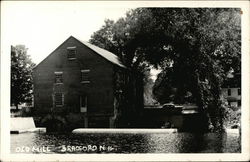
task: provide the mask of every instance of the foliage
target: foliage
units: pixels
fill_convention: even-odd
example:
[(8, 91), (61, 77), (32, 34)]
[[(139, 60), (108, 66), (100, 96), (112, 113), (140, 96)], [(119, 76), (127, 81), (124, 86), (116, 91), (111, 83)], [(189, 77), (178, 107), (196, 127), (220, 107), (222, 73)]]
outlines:
[(32, 101), (32, 69), (35, 65), (27, 54), (27, 48), (23, 45), (18, 45), (16, 46), (11, 46), (11, 104), (16, 106), (17, 110), (18, 108), (18, 104)]
[(234, 107), (227, 105), (225, 105), (225, 114), (224, 119), (225, 123), (225, 127), (230, 128), (239, 128), (241, 124), (241, 108), (239, 107)]
[(125, 65), (133, 70), (137, 70), (145, 74), (151, 66), (163, 69), (159, 75), (154, 88), (154, 94), (157, 100), (162, 103), (170, 101), (174, 101), (175, 103), (194, 102), (199, 106), (201, 112), (208, 112), (210, 118), (215, 127), (222, 128), (222, 112), (220, 97), (221, 86), (226, 77), (229, 72), (240, 73), (241, 36), (240, 21), (240, 9), (230, 8), (138, 8), (128, 12), (125, 18), (121, 18), (116, 22), (107, 19), (104, 26), (98, 31), (93, 34), (90, 42), (118, 54)]
[(150, 19), (149, 15), (149, 11), (145, 9), (135, 9), (137, 10), (132, 10), (128, 12), (125, 18), (121, 18), (115, 22), (111, 20), (105, 20), (105, 25), (103, 25), (101, 29), (96, 32), (91, 36), (90, 43), (94, 44), (98, 46), (106, 49), (118, 55), (121, 59), (124, 64), (129, 68), (143, 72), (149, 70), (148, 64), (143, 56), (143, 49), (139, 45), (144, 42), (140, 41), (143, 34), (139, 32), (146, 30), (144, 28), (144, 24), (148, 23)]
[[(158, 77), (158, 86), (156, 83), (154, 91), (157, 96), (156, 91), (163, 88), (166, 92), (161, 96), (174, 96), (173, 100), (178, 103), (182, 103), (187, 101), (188, 96), (192, 95), (191, 100), (195, 101), (201, 110), (199, 110), (208, 112), (214, 126), (220, 130), (222, 127), (222, 119), (224, 114), (220, 99), (221, 86), (227, 75), (230, 71), (234, 71), (234, 73), (240, 73), (240, 66), (241, 62), (240, 57), (241, 48), (240, 17), (240, 13), (239, 9), (175, 9), (171, 10), (163, 9), (151, 9), (152, 12), (157, 21), (157, 26), (161, 26), (162, 30), (160, 31), (165, 38), (159, 42), (164, 42), (166, 47), (169, 47), (168, 50), (173, 52), (169, 55), (170, 58), (171, 66), (161, 67), (164, 69), (161, 74), (168, 74), (163, 77)], [(174, 94), (169, 92), (168, 86), (176, 88)]]

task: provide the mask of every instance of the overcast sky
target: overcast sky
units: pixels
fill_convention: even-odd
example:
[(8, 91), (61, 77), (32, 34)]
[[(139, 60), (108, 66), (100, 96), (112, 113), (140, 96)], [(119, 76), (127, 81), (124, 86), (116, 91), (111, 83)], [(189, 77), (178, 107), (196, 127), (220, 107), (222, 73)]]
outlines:
[[(189, 1), (178, 2), (164, 1), (159, 2), (155, 1), (135, 1), (131, 2), (127, 1), (94, 1), (92, 2), (80, 1), (21, 1), (1, 1), (1, 38), (4, 38), (4, 47), (9, 48), (8, 44), (13, 45), (24, 44), (28, 49), (28, 53), (36, 64), (40, 62), (62, 43), (65, 40), (71, 35), (82, 40), (87, 41), (89, 40), (90, 36), (104, 25), (104, 20), (109, 19), (116, 20), (121, 17), (124, 17), (126, 12), (130, 9), (136, 8), (137, 6), (144, 7), (152, 6), (159, 7), (171, 7), (175, 5), (180, 6), (210, 6), (214, 7), (215, 5), (226, 6), (229, 4), (225, 2), (203, 2), (201, 1), (193, 3)], [(232, 6), (236, 7), (238, 3), (233, 3)], [(160, 71), (153, 71), (154, 75)], [(244, 5), (239, 3), (239, 5)]]
[(3, 8), (2, 15), (3, 19), (1, 24), (4, 29), (4, 33), (12, 45), (23, 44), (28, 48), (28, 53), (36, 64), (41, 61), (71, 35), (84, 41), (88, 41), (92, 33), (98, 30), (104, 24), (104, 20), (108, 18), (109, 19), (116, 20), (121, 17), (124, 17), (126, 12), (132, 7), (121, 5), (110, 5), (106, 4), (99, 5), (95, 3), (88, 3), (79, 1), (71, 2), (28, 2), (21, 2), (14, 1), (10, 2), (5, 2)]

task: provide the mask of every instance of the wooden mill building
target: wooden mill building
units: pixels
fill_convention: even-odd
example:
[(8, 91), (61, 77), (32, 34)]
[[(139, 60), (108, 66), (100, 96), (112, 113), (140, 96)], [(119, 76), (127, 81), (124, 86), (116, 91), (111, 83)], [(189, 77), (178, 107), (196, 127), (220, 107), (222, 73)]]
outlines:
[[(129, 124), (129, 114), (136, 114), (141, 107), (138, 104), (143, 106), (143, 97), (137, 97), (142, 95), (144, 91), (137, 91), (131, 92), (132, 88), (130, 87), (138, 87), (132, 79), (131, 71), (123, 65), (119, 58), (114, 54), (106, 50), (100, 48), (89, 43), (81, 41), (71, 36), (65, 41), (40, 63), (33, 69), (34, 87), (34, 113), (41, 118), (40, 123), (52, 130), (59, 127), (72, 129), (81, 127), (90, 128), (102, 128), (125, 127)], [(127, 118), (126, 122), (123, 121)]]

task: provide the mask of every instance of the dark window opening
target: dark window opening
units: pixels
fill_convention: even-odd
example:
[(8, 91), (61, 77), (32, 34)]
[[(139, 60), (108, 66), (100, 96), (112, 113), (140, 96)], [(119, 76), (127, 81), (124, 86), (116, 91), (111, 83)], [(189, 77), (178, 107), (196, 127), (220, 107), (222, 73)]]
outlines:
[(238, 100), (237, 102), (238, 106), (241, 106), (241, 100)]
[(54, 98), (56, 108), (57, 107), (62, 107), (63, 106), (64, 98), (63, 94), (61, 93), (55, 93)]
[(89, 83), (90, 82), (89, 79), (89, 71), (91, 70), (81, 70), (81, 83)]
[(80, 96), (80, 112), (87, 112), (87, 96)]
[(231, 96), (231, 89), (228, 89), (228, 96)]
[(241, 95), (241, 89), (238, 89), (238, 95)]
[(77, 59), (76, 58), (76, 47), (68, 47), (67, 50), (67, 56), (69, 60)]
[(55, 72), (55, 83), (63, 83), (63, 73), (61, 72)]

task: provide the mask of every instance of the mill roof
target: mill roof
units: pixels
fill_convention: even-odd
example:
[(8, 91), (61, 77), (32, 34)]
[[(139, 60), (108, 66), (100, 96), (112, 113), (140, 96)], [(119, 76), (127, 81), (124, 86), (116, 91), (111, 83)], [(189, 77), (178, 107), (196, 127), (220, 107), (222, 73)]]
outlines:
[(124, 68), (125, 68), (125, 64), (124, 66), (122, 62), (121, 62), (119, 57), (113, 53), (110, 52), (104, 49), (99, 47), (87, 42), (79, 40), (80, 39), (76, 39), (79, 41), (83, 44), (89, 48), (94, 51), (101, 56), (112, 63)]
[[(126, 67), (121, 61), (119, 57), (113, 53), (110, 52), (106, 50), (96, 46), (90, 43), (83, 41), (80, 40), (72, 36), (70, 36), (65, 42), (64, 40), (64, 44), (68, 39), (72, 38), (76, 40), (90, 49), (108, 61), (114, 64), (115, 65), (120, 66), (118, 67), (126, 68)], [(50, 56), (47, 56), (46, 58), (34, 67), (35, 68)], [(55, 50), (59, 48), (61, 45), (60, 46), (55, 49)], [(50, 54), (51, 55), (53, 52)]]

